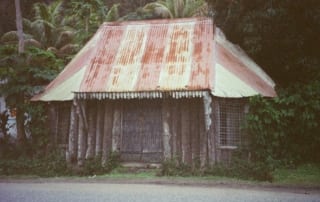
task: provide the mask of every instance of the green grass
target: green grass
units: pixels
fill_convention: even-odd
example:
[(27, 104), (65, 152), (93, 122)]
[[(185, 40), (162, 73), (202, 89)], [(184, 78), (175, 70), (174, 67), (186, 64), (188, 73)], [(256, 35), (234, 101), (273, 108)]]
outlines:
[(291, 185), (295, 185), (316, 186), (320, 186), (320, 166), (318, 165), (306, 164), (293, 169), (284, 168), (276, 169), (273, 174), (274, 179), (274, 183), (280, 184)]
[[(158, 169), (135, 169), (123, 167), (119, 167), (115, 169), (111, 172), (107, 174), (94, 176), (82, 176), (84, 177), (76, 176), (62, 176), (55, 178), (63, 180), (65, 179), (70, 180), (85, 180), (89, 179), (104, 180), (121, 180), (136, 181), (134, 180), (143, 181), (153, 181), (176, 182), (202, 184), (220, 183), (223, 184), (237, 184), (258, 185), (262, 185), (266, 184), (271, 185), (294, 186), (311, 187), (315, 187), (320, 188), (320, 165), (306, 164), (293, 169), (291, 168), (280, 168), (276, 169), (273, 173), (273, 177), (274, 179), (272, 183), (268, 182), (264, 182), (251, 180), (244, 180), (236, 178), (227, 177), (219, 176), (213, 176), (209, 175), (205, 176), (190, 176), (186, 177), (178, 176), (160, 176), (157, 174), (161, 171)], [(0, 179), (27, 179), (25, 180), (34, 179), (41, 179), (40, 177), (32, 175), (11, 175), (9, 176), (0, 176)], [(54, 178), (47, 178), (50, 179), (54, 179)]]

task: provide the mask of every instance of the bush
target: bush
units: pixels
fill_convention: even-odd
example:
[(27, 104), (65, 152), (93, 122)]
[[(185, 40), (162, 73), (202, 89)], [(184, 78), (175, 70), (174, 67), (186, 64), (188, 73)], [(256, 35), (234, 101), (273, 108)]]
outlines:
[(180, 162), (175, 158), (171, 158), (173, 159), (168, 159), (163, 161), (162, 164), (159, 174), (161, 176), (189, 176), (194, 175), (192, 167), (184, 163)]
[(250, 99), (250, 112), (247, 118), (246, 129), (249, 134), (251, 142), (250, 149), (254, 152), (252, 157), (254, 161), (274, 164), (272, 163), (279, 161), (285, 164), (298, 164), (312, 162), (319, 163), (320, 159), (316, 151), (320, 146), (320, 137), (318, 133), (320, 130), (320, 81), (315, 81), (305, 85), (296, 85), (290, 88), (280, 91), (278, 97), (273, 99), (263, 98), (258, 96)]
[(81, 167), (74, 170), (73, 174), (75, 174), (83, 176), (98, 175), (109, 173), (120, 165), (120, 155), (116, 152), (110, 152), (108, 160), (104, 166), (101, 162), (101, 156), (98, 156), (94, 158), (85, 160), (84, 165)]
[(59, 176), (68, 174), (67, 164), (64, 160), (63, 156), (60, 155), (56, 152), (52, 152), (50, 155), (44, 158), (34, 158), (20, 157), (16, 159), (1, 159), (0, 162), (0, 174), (3, 175), (35, 175), (43, 177)]
[(64, 156), (60, 151), (53, 151), (48, 155), (44, 157), (29, 158), (29, 157), (22, 156), (18, 158), (12, 158), (0, 159), (0, 175), (34, 175), (42, 177), (65, 176), (71, 176), (75, 175), (80, 176), (99, 175), (111, 172), (115, 168), (119, 165), (119, 155), (116, 153), (111, 153), (108, 161), (104, 167), (101, 163), (101, 158), (95, 158), (86, 160), (82, 167), (72, 167), (68, 166)]
[(217, 164), (212, 166), (208, 166), (204, 168), (194, 167), (188, 165), (184, 163), (177, 161), (175, 158), (166, 160), (162, 163), (162, 166), (159, 173), (160, 176), (218, 176), (233, 177), (241, 179), (251, 180), (268, 181), (272, 181), (273, 179), (272, 174), (273, 168), (269, 167), (265, 163), (257, 162), (253, 162), (237, 157), (235, 157), (230, 164)]

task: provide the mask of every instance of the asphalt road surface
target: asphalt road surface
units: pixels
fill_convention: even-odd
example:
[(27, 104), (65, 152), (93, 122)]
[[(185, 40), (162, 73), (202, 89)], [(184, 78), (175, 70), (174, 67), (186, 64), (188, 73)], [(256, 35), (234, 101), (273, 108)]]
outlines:
[(320, 202), (320, 193), (305, 193), (283, 192), (276, 190), (267, 190), (214, 187), (198, 187), (186, 186), (164, 185), (138, 184), (118, 184), (96, 183), (0, 183), (0, 201), (3, 202), (81, 202), (87, 201), (92, 202), (164, 202), (223, 202), (231, 201), (260, 202), (258, 201), (269, 202), (286, 201), (295, 202), (307, 202), (309, 201)]

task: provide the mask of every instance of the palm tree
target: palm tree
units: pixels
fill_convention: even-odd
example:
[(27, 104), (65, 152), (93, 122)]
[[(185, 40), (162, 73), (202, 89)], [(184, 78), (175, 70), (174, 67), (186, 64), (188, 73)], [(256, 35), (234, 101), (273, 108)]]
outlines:
[(20, 0), (15, 0), (16, 16), (17, 35), (18, 37), (19, 43), (19, 47), (18, 45), (19, 49), (17, 50), (19, 50), (19, 54), (23, 53), (24, 51), (24, 39), (23, 32), (22, 17), (20, 5)]
[[(23, 33), (24, 43), (26, 47), (31, 46), (54, 52), (58, 57), (64, 58), (74, 53), (79, 49), (79, 45), (74, 43), (75, 30), (71, 26), (67, 26), (66, 18), (64, 18), (63, 11), (62, 1), (56, 1), (49, 5), (42, 3), (38, 3), (34, 4), (35, 16), (34, 20), (23, 19), (23, 24), (25, 33)], [(19, 40), (17, 36), (20, 30), (16, 31), (11, 31), (4, 34), (1, 38), (0, 42), (4, 44), (16, 44)]]
[(25, 19), (25, 23), (29, 29), (28, 30), (35, 40), (39, 42), (42, 46), (42, 48), (53, 51), (55, 53), (59, 56), (62, 57), (66, 55), (74, 53), (77, 49), (77, 45), (73, 43), (73, 38), (75, 34), (75, 30), (69, 26), (68, 27), (66, 19), (63, 13), (63, 1), (59, 0), (47, 5), (43, 3), (37, 3), (34, 5), (35, 15), (35, 21), (29, 21)]
[(203, 0), (158, 0), (158, 1), (146, 4), (142, 9), (146, 12), (153, 13), (154, 16), (164, 18), (181, 18), (188, 17), (205, 16), (207, 15), (208, 9), (207, 3)]
[(90, 1), (84, 0), (70, 0), (65, 5), (69, 18), (67, 18), (67, 23), (73, 26), (77, 31), (77, 41), (83, 44), (93, 35), (101, 24), (105, 21), (113, 21), (118, 19), (119, 15), (118, 8), (120, 4), (115, 4), (108, 10), (107, 5), (106, 7), (105, 1), (101, 0), (94, 0)]
[[(16, 93), (17, 101), (17, 112), (16, 116), (17, 132), (17, 136), (18, 142), (20, 145), (24, 145), (26, 137), (25, 131), (24, 128), (24, 113), (22, 109), (21, 108), (22, 103), (23, 105), (24, 99), (23, 92), (18, 92)], [(17, 35), (19, 40), (18, 47), (18, 57), (21, 57), (24, 52), (24, 39), (23, 32), (22, 17), (20, 5), (20, 0), (15, 0), (16, 15)]]

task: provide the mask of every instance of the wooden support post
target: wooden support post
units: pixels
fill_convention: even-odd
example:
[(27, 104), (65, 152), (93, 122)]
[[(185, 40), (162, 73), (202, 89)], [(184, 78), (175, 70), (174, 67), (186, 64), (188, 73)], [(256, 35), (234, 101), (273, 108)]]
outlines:
[[(203, 98), (204, 104), (205, 131), (207, 138), (208, 144), (207, 142), (208, 148), (207, 155), (208, 153), (208, 163), (211, 165), (215, 163), (216, 159), (215, 154), (216, 156), (215, 145), (215, 137), (217, 133), (216, 133), (215, 129), (217, 124), (219, 124), (216, 119), (216, 114), (220, 113), (216, 110), (218, 110), (215, 105), (215, 102), (212, 102), (212, 99), (209, 94)], [(213, 121), (215, 125), (212, 125), (212, 119), (215, 121)], [(213, 115), (212, 113), (213, 110)]]
[(207, 138), (208, 133), (206, 133), (205, 126), (204, 108), (199, 107), (199, 115), (198, 113), (199, 120), (199, 136), (200, 152), (199, 156), (200, 160), (200, 167), (203, 168), (207, 165), (208, 155), (207, 156), (208, 144), (208, 136)]
[(96, 156), (98, 156), (102, 155), (102, 146), (104, 130), (104, 115), (105, 103), (100, 101), (99, 101), (97, 105), (98, 107), (97, 112), (96, 129), (96, 139), (95, 152)]
[(163, 133), (162, 137), (163, 143), (163, 154), (164, 160), (169, 159), (172, 157), (171, 154), (171, 148), (170, 141), (171, 137), (170, 128), (169, 122), (170, 124), (170, 104), (168, 99), (164, 99), (162, 102), (162, 119)]
[(199, 116), (198, 118), (199, 110), (199, 104), (200, 104), (198, 100), (190, 100), (190, 130), (191, 152), (192, 166), (195, 167), (193, 168), (201, 166), (199, 164), (200, 143), (199, 140)]
[(116, 105), (114, 109), (113, 115), (114, 113), (113, 120), (112, 137), (112, 151), (115, 152), (119, 152), (120, 150), (120, 146), (121, 128), (121, 106), (117, 105)]
[(94, 157), (95, 155), (96, 129), (96, 123), (97, 109), (96, 102), (94, 101), (89, 101), (88, 104), (88, 133), (87, 144), (86, 159), (89, 159)]
[(86, 151), (87, 141), (86, 143), (87, 135), (87, 130), (84, 118), (85, 114), (84, 113), (84, 106), (80, 106), (84, 104), (78, 101), (77, 102), (77, 113), (79, 117), (78, 132), (78, 165), (81, 166), (85, 163), (84, 162)]
[(109, 154), (112, 150), (111, 146), (112, 142), (112, 138), (113, 118), (113, 106), (111, 105), (112, 104), (107, 102), (105, 103), (104, 118), (103, 139), (102, 140), (102, 165), (105, 166), (108, 160)]
[(183, 100), (181, 107), (181, 147), (182, 153), (181, 158), (182, 156), (182, 162), (191, 165), (192, 161), (191, 155), (190, 134), (190, 120), (189, 105), (187, 100)]
[[(179, 132), (180, 124), (179, 126), (180, 121), (179, 111), (179, 106), (177, 100), (173, 100), (172, 102), (171, 113), (171, 124), (170, 128), (171, 134), (172, 155), (173, 158), (178, 158), (180, 158), (179, 157), (181, 153), (180, 138)], [(176, 159), (178, 160), (180, 159)]]
[(71, 107), (70, 118), (70, 124), (68, 142), (68, 148), (66, 156), (67, 162), (70, 164), (76, 163), (77, 157), (78, 138), (78, 118), (76, 110), (77, 110), (76, 102), (74, 100)]

